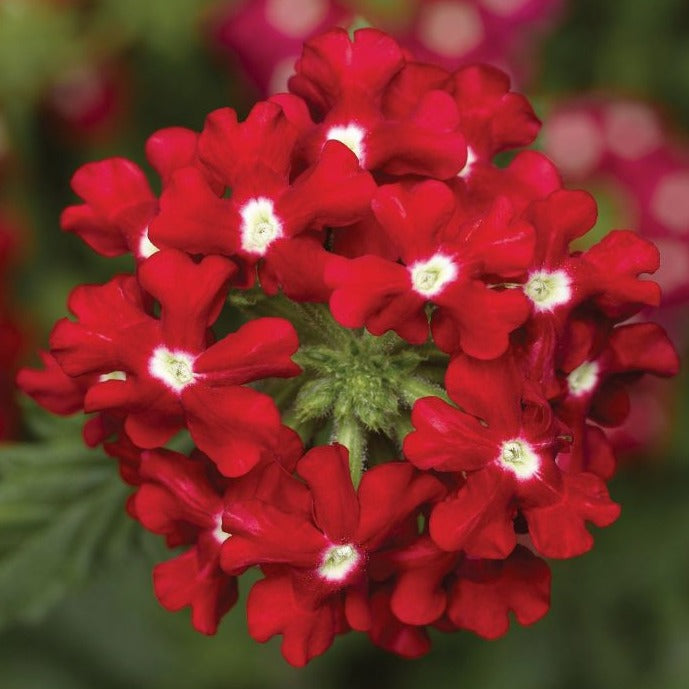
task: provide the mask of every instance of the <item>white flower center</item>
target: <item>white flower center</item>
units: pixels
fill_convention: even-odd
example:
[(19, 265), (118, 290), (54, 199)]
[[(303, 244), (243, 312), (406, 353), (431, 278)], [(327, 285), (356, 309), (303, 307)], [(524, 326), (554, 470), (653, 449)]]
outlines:
[(225, 531), (222, 527), (222, 513), (216, 517), (216, 526), (213, 531), (213, 536), (218, 543), (223, 543), (233, 535)]
[(157, 247), (150, 241), (148, 233), (148, 225), (144, 230), (140, 239), (138, 247), (138, 252), (141, 258), (146, 259), (159, 251), (158, 247)]
[(592, 391), (595, 387), (598, 381), (599, 373), (599, 364), (594, 360), (589, 362), (585, 362), (570, 372), (567, 378), (568, 387), (572, 395), (577, 396), (585, 394)]
[(413, 289), (422, 296), (427, 298), (438, 295), (448, 283), (456, 279), (459, 269), (455, 262), (449, 257), (441, 253), (437, 253), (426, 261), (420, 261), (408, 266)]
[(264, 255), (270, 245), (277, 239), (283, 236), (282, 224), (275, 214), (273, 200), (263, 197), (258, 197), (247, 202), (239, 211), (242, 218), (242, 224), (240, 229), (242, 249), (250, 253)]
[(365, 151), (363, 140), (366, 134), (365, 130), (357, 125), (351, 123), (344, 126), (335, 126), (329, 129), (326, 135), (326, 140), (333, 140), (341, 142), (345, 145), (356, 155), (360, 165), (364, 167)]
[(537, 311), (551, 311), (556, 307), (566, 303), (571, 299), (571, 281), (567, 273), (562, 270), (552, 272), (540, 271), (532, 273), (524, 287), (524, 291), (534, 304)]
[(359, 562), (361, 558), (360, 552), (351, 544), (330, 546), (324, 553), (318, 572), (323, 578), (329, 581), (341, 581), (349, 575)]
[(195, 356), (183, 351), (172, 351), (162, 346), (155, 349), (151, 357), (148, 368), (150, 374), (161, 381), (175, 392), (180, 392), (195, 380), (193, 368)]
[(467, 156), (466, 161), (464, 167), (460, 171), (457, 176), (466, 179), (470, 176), (472, 169), (474, 165), (479, 158), (471, 147), (467, 147)]
[(125, 381), (127, 377), (125, 371), (116, 370), (105, 374), (100, 375), (98, 379), (100, 382), (113, 381)]
[(506, 468), (513, 472), (518, 479), (527, 479), (537, 472), (540, 464), (540, 459), (529, 443), (521, 439), (513, 439), (502, 444), (500, 454), (498, 461)]

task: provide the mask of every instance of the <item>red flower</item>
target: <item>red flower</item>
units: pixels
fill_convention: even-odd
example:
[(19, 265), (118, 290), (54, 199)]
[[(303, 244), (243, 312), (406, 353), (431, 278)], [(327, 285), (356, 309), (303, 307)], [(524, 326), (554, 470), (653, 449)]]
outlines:
[[(556, 421), (546, 401), (539, 397), (538, 390), (522, 378), (512, 358), (508, 356), (491, 362), (480, 362), (461, 355), (454, 359), (448, 370), (446, 384), (450, 395), (463, 411), (457, 410), (436, 398), (423, 398), (414, 407), (411, 418), (417, 430), (405, 438), (404, 452), (418, 468), (455, 472), (465, 478), (454, 494), (434, 507), (430, 521), (430, 535), (440, 547), (449, 551), (462, 549), (473, 557), (506, 558), (517, 544), (513, 521), (520, 510), (530, 526), (537, 525), (538, 533), (530, 533), (539, 552), (549, 557), (570, 557), (590, 549), (590, 537), (583, 527), (584, 518), (606, 526), (618, 516), (619, 508), (609, 500), (603, 481), (591, 474), (570, 476), (562, 472), (555, 461), (558, 451), (564, 449), (562, 437), (566, 430)], [(560, 514), (560, 537), (557, 549), (552, 541), (542, 537), (545, 510)]]
[[(365, 473), (358, 491), (354, 491), (349, 474), (348, 453), (342, 446), (315, 447), (298, 462), (297, 471), (307, 484), (311, 499), (308, 504), (274, 505), (256, 500), (233, 503), (226, 508), (222, 526), (234, 536), (223, 545), (221, 563), (224, 570), (232, 574), (254, 564), (271, 565), (266, 570), (269, 583), (261, 583), (257, 607), (249, 600), (248, 612), (250, 629), (271, 625), (272, 633), (283, 633), (288, 647), (293, 643), (287, 639), (293, 634), (300, 634), (302, 656), (295, 652), (285, 657), (298, 665), (300, 658), (307, 656), (310, 634), (323, 623), (323, 615), (335, 620), (342, 605), (347, 623), (358, 630), (370, 627), (370, 612), (365, 602), (366, 564), (368, 557), (406, 521), (414, 521), (420, 505), (443, 494), (442, 486), (431, 475), (419, 476), (409, 464), (396, 462), (375, 467)], [(295, 629), (292, 615), (284, 617), (276, 610), (272, 618), (266, 623), (266, 611), (260, 602), (269, 590), (285, 599), (278, 609), (304, 609), (302, 623)], [(303, 486), (295, 481), (289, 492), (301, 491)], [(330, 642), (337, 631), (337, 625), (330, 625)], [(259, 640), (266, 640), (261, 632)]]
[[(84, 204), (70, 206), (63, 211), (60, 221), (62, 229), (78, 234), (92, 249), (105, 256), (116, 256), (130, 251), (140, 262), (159, 250), (149, 239), (149, 226), (158, 211), (158, 202), (150, 187), (142, 170), (135, 164), (123, 158), (111, 158), (102, 161), (83, 165), (72, 178), (72, 188), (84, 200)], [(167, 185), (174, 170), (189, 165), (199, 165), (197, 155), (197, 133), (178, 127), (174, 127), (158, 131), (150, 137), (146, 146), (147, 157), (162, 179), (163, 186)]]
[[(134, 498), (133, 512), (143, 525), (154, 532), (165, 534), (169, 545), (191, 544), (190, 548), (180, 555), (154, 567), (153, 578), (155, 591), (162, 605), (170, 610), (178, 610), (188, 605), (192, 607), (192, 624), (197, 630), (207, 634), (215, 633), (219, 620), (237, 601), (237, 578), (226, 575), (219, 567), (220, 547), (231, 535), (223, 530), (222, 519), (224, 506), (235, 501), (256, 496), (269, 500), (279, 495), (280, 485), (286, 475), (279, 463), (272, 462), (235, 481), (228, 481), (212, 470), (206, 458), (198, 454), (194, 460), (170, 451), (145, 452), (141, 457), (140, 472), (141, 484)], [(299, 453), (300, 444), (291, 431), (281, 435), (284, 443), (282, 460), (288, 466), (294, 466), (294, 452)]]
[(499, 199), (489, 215), (477, 219), (456, 205), (452, 191), (440, 182), (429, 181), (414, 185), (392, 185), (381, 188), (374, 200), (373, 208), (377, 218), (400, 257), (400, 262), (367, 255), (350, 261), (332, 257), (326, 267), (326, 282), (334, 288), (330, 301), (331, 310), (338, 322), (349, 327), (365, 327), (378, 336), (391, 328), (414, 345), (423, 343), (428, 337), (428, 322), (424, 306), (429, 302), (436, 305), (431, 324), (436, 344), (445, 351), (463, 350), (481, 358), (493, 358), (503, 353), (508, 345), (508, 334), (526, 320), (529, 308), (522, 294), (514, 291), (491, 289), (490, 276), (518, 276), (531, 261), (533, 246), (532, 228), (525, 223), (512, 220), (509, 201)]
[(59, 321), (51, 337), (51, 351), (67, 374), (74, 376), (97, 373), (106, 378), (88, 388), (84, 406), (86, 411), (116, 410), (126, 416), (125, 431), (138, 446), (151, 449), (162, 445), (179, 429), (186, 425), (197, 445), (216, 462), (221, 472), (233, 477), (248, 472), (275, 443), (281, 425), (278, 411), (270, 398), (241, 384), (268, 376), (293, 376), (301, 370), (289, 359), (299, 346), (293, 326), (281, 319), (257, 319), (209, 346), (208, 329), (218, 316), (234, 266), (221, 257), (209, 257), (197, 264), (178, 252), (167, 250), (157, 253), (140, 266), (139, 275), (143, 288), (161, 304), (161, 319), (153, 318), (143, 307), (142, 296), (132, 278), (120, 277), (101, 287), (80, 287), (71, 294), (70, 307), (79, 322)]
[(603, 426), (618, 426), (623, 423), (629, 412), (630, 403), (628, 390), (631, 384), (645, 373), (661, 376), (675, 376), (679, 368), (677, 353), (661, 327), (650, 323), (632, 323), (613, 328), (610, 323), (601, 319), (579, 318), (570, 321), (566, 337), (561, 348), (561, 360), (558, 366), (564, 376), (564, 393), (555, 406), (555, 411), (574, 432), (574, 444), (566, 465), (568, 469), (592, 471), (605, 479), (611, 478), (615, 468), (612, 446), (601, 429), (589, 423), (588, 419)]
[(404, 65), (404, 56), (394, 40), (375, 29), (358, 30), (352, 40), (343, 29), (335, 29), (307, 42), (302, 56), (295, 66), (297, 74), (289, 80), (290, 90), (304, 98), (311, 106), (317, 121), (306, 141), (309, 159), (313, 158), (328, 140), (344, 142), (356, 155), (361, 167), (370, 170), (377, 169), (392, 175), (417, 174), (444, 179), (457, 175), (466, 161), (466, 148), (463, 136), (457, 131), (458, 111), (451, 97), (442, 90), (419, 91), (413, 105), (397, 117), (383, 110), (383, 100), (386, 87)]
[(485, 638), (494, 639), (503, 635), (508, 631), (510, 620), (509, 612), (513, 612), (518, 622), (523, 625), (530, 625), (542, 618), (549, 610), (551, 573), (547, 564), (522, 546), (518, 546), (505, 561), (464, 559), (457, 571), (457, 577), (449, 594), (447, 617), (456, 627), (469, 630)]
[(530, 144), (537, 135), (540, 124), (527, 100), (521, 95), (510, 91), (510, 81), (507, 75), (498, 69), (484, 65), (473, 65), (461, 68), (452, 74), (434, 65), (409, 62), (395, 76), (385, 94), (384, 109), (386, 116), (393, 118), (409, 117), (421, 95), (441, 89), (453, 96), (459, 114), (458, 127), (467, 144), (466, 162), (458, 173), (461, 178), (467, 179), (474, 173), (476, 166), (491, 166), (494, 155), (504, 150)]
[[(220, 198), (199, 169), (194, 167), (183, 168), (176, 173), (161, 197), (161, 214), (151, 226), (151, 235), (154, 241), (195, 253), (237, 256), (248, 269), (259, 263), (269, 282), (282, 286), (288, 295), (301, 292), (298, 285), (292, 286), (295, 271), (289, 271), (289, 262), (297, 259), (309, 242), (302, 237), (320, 236), (325, 226), (347, 225), (361, 218), (366, 212), (375, 187), (369, 175), (361, 170), (354, 155), (341, 143), (330, 143), (323, 148), (314, 164), (293, 178), (292, 155), (299, 130), (289, 122), (280, 106), (274, 103), (261, 103), (253, 109), (245, 123), (238, 124), (234, 112), (229, 109), (217, 110), (208, 117), (199, 144), (202, 157), (213, 170), (222, 187), (232, 189), (231, 199)], [(311, 283), (318, 292), (320, 272), (312, 269)], [(253, 277), (250, 272), (246, 282), (251, 283)]]

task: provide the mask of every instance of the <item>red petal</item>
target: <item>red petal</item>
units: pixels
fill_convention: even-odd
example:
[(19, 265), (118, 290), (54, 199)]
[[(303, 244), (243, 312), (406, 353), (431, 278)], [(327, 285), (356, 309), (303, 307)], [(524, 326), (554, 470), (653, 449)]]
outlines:
[(313, 448), (298, 462), (297, 469), (300, 476), (305, 479), (313, 494), (315, 522), (332, 542), (348, 543), (353, 540), (359, 521), (359, 504), (352, 482), (349, 469), (349, 457), (347, 449), (339, 444)]
[(205, 385), (216, 386), (238, 385), (268, 377), (289, 377), (300, 374), (301, 370), (291, 359), (299, 347), (298, 336), (291, 323), (283, 318), (257, 318), (244, 324), (235, 332), (227, 335), (201, 354), (195, 362), (194, 371), (201, 377)]
[(448, 551), (464, 550), (473, 557), (482, 557), (494, 559), (507, 557), (516, 545), (516, 537), (512, 521), (512, 511), (509, 507), (509, 501), (513, 491), (512, 482), (502, 472), (485, 469), (470, 476), (455, 498), (439, 503), (434, 507), (430, 520), (430, 534), (436, 544), (441, 548)]
[(290, 299), (301, 302), (326, 302), (332, 291), (325, 285), (324, 278), (325, 265), (331, 254), (323, 248), (321, 241), (310, 236), (301, 235), (293, 238), (279, 239), (272, 243), (264, 259), (259, 266), (259, 279), (264, 292), (273, 295), (281, 290)]
[(233, 577), (228, 577), (215, 568), (199, 566), (197, 548), (192, 548), (184, 554), (156, 566), (153, 571), (153, 578), (155, 593), (162, 606), (171, 611), (177, 611), (188, 605), (192, 606), (192, 624), (197, 631), (210, 635), (215, 634), (220, 619), (236, 602), (238, 598), (237, 580)]
[(139, 280), (142, 287), (160, 303), (162, 335), (166, 346), (196, 353), (205, 345), (207, 329), (217, 318), (226, 300), (229, 280), (237, 268), (233, 263), (219, 256), (207, 256), (197, 264), (187, 254), (171, 249), (165, 249), (154, 254), (142, 264), (139, 270)]
[(595, 224), (597, 217), (597, 208), (595, 200), (589, 193), (579, 190), (556, 190), (544, 200), (535, 202), (529, 209), (529, 218), (536, 227), (539, 235), (539, 261), (547, 266), (556, 267), (569, 255), (569, 243), (588, 232)]
[(665, 332), (659, 325), (652, 323), (634, 323), (621, 326), (613, 330), (610, 339), (610, 344), (615, 356), (612, 372), (616, 373), (639, 372), (651, 373), (660, 376), (672, 376), (677, 374), (679, 370), (679, 359), (675, 348)]
[(478, 360), (463, 354), (459, 354), (451, 360), (446, 373), (445, 385), (450, 396), (462, 410), (487, 422), (493, 436), (504, 439), (512, 438), (519, 433), (521, 424), (521, 403), (524, 379), (512, 355), (508, 355), (489, 361)]
[(55, 414), (68, 415), (75, 413), (83, 408), (84, 395), (87, 381), (66, 375), (53, 356), (46, 352), (41, 352), (40, 356), (44, 367), (43, 371), (25, 368), (20, 370), (16, 379), (17, 386), (41, 405)]
[(437, 479), (430, 475), (417, 472), (406, 462), (391, 462), (371, 468), (365, 472), (358, 490), (360, 509), (360, 518), (357, 538), (357, 542), (364, 544), (370, 550), (375, 550), (391, 531), (409, 517), (413, 517), (424, 503), (440, 499), (445, 494), (445, 489)]
[[(464, 167), (466, 160), (466, 145), (463, 137), (457, 132), (441, 132), (410, 122), (387, 122), (380, 123), (367, 137), (367, 146), (366, 165), (368, 169), (379, 168), (389, 174), (399, 176), (409, 174), (422, 175), (440, 179), (448, 179), (454, 177)], [(445, 104), (455, 106), (451, 98), (443, 93), (443, 98), (435, 97)]]
[(269, 455), (277, 440), (281, 425), (279, 411), (270, 397), (250, 389), (237, 386), (218, 388), (210, 388), (204, 385), (196, 384), (183, 389), (182, 401), (187, 417), (188, 428), (197, 446), (213, 460), (222, 474), (231, 477), (241, 476), (253, 468), (264, 455)]
[(289, 576), (267, 578), (256, 583), (250, 592), (247, 603), (247, 619), (249, 632), (252, 638), (262, 643), (277, 634), (283, 634), (283, 640), (281, 648), (284, 657), (292, 666), (301, 667), (307, 664), (312, 658), (325, 652), (330, 646), (338, 629), (341, 612), (335, 605), (325, 604), (313, 610), (309, 610), (298, 607), (294, 599)]
[(116, 217), (124, 208), (140, 204), (145, 204), (155, 200), (144, 174), (136, 164), (123, 158), (112, 158), (87, 164), (77, 170), (72, 179), (72, 188), (94, 211), (99, 216), (107, 220)]
[(403, 447), (404, 453), (411, 463), (420, 469), (436, 469), (442, 471), (459, 471), (480, 469), (495, 458), (499, 448), (490, 433), (472, 416), (454, 408), (437, 397), (426, 397), (417, 401), (413, 407), (411, 419), (416, 429), (405, 437)]
[(383, 102), (383, 111), (386, 117), (393, 119), (405, 119), (411, 115), (418, 105), (420, 95), (432, 90), (445, 89), (450, 85), (451, 76), (448, 71), (437, 65), (412, 62), (407, 62), (401, 71), (397, 73), (385, 91)]
[(233, 203), (227, 200), (218, 198), (199, 170), (193, 167), (185, 167), (174, 172), (160, 198), (160, 215), (150, 224), (149, 237), (155, 245), (173, 247), (191, 253), (232, 255), (239, 246), (238, 230), (241, 219)]
[(588, 472), (575, 475), (563, 474), (565, 486), (561, 501), (554, 505), (523, 510), (534, 546), (544, 557), (561, 558), (570, 558), (587, 552), (593, 546), (593, 538), (585, 527), (585, 521), (590, 521), (600, 527), (607, 526), (616, 520), (620, 512), (619, 505), (611, 501), (605, 483), (598, 477)]
[(276, 212), (286, 222), (286, 234), (293, 236), (310, 229), (321, 229), (325, 226), (341, 226), (350, 224), (364, 217), (369, 209), (370, 202), (376, 189), (375, 183), (369, 173), (362, 170), (354, 153), (338, 141), (329, 141), (324, 144), (319, 161), (297, 178), (294, 183), (277, 201)]
[(129, 243), (121, 225), (117, 223), (106, 221), (89, 206), (84, 204), (66, 207), (60, 217), (60, 225), (63, 230), (76, 234), (97, 253), (109, 257), (117, 256), (129, 252)]
[(450, 219), (455, 208), (455, 197), (447, 185), (433, 179), (414, 184), (401, 184), (385, 185), (378, 190), (372, 202), (372, 208), (376, 218), (388, 235), (389, 241), (398, 246), (405, 263), (410, 264), (417, 259), (427, 258), (438, 250), (438, 234)]
[[(372, 316), (384, 311), (389, 304), (402, 300), (401, 308), (392, 313), (382, 322), (378, 318), (377, 329), (380, 335), (386, 329), (393, 328), (423, 306), (424, 299), (412, 293), (408, 271), (403, 266), (374, 256), (366, 256), (351, 260), (346, 260), (339, 257), (332, 257), (325, 265), (325, 282), (334, 289), (330, 301), (330, 308), (334, 318), (344, 327), (363, 327)], [(413, 299), (404, 299), (408, 294)]]
[(201, 158), (219, 177), (227, 187), (233, 188), (241, 184), (245, 175), (250, 173), (257, 163), (268, 166), (278, 174), (285, 177), (289, 174), (291, 157), (298, 131), (296, 127), (288, 120), (279, 104), (265, 101), (255, 105), (244, 122), (238, 123), (236, 113), (231, 108), (223, 108), (215, 111), (208, 115), (205, 121), (203, 131), (199, 139), (199, 150)]
[(147, 139), (145, 150), (147, 159), (156, 170), (162, 179), (164, 184), (168, 181), (174, 171), (180, 168), (195, 164), (197, 157), (197, 147), (198, 133), (182, 127), (169, 127), (157, 131)]
[(395, 653), (405, 658), (417, 658), (427, 653), (430, 649), (431, 643), (425, 628), (402, 623), (395, 617), (390, 608), (390, 593), (383, 589), (373, 594), (371, 601), (373, 622), (369, 634), (371, 641), (378, 646), (384, 649)]
[(301, 568), (314, 568), (320, 564), (319, 558), (328, 543), (327, 538), (309, 522), (304, 515), (288, 513), (271, 504), (256, 499), (227, 504), (223, 517), (223, 529), (232, 534), (223, 544), (221, 552), (221, 565), (226, 572), (237, 573), (250, 566), (272, 563), (282, 563)]
[(547, 613), (550, 603), (550, 571), (545, 562), (534, 556), (525, 548), (518, 546), (505, 562), (466, 561), (460, 568), (459, 576), (452, 590), (447, 613), (452, 622), (461, 628), (470, 630), (485, 638), (495, 639), (507, 632), (509, 625), (509, 613), (514, 612), (519, 622), (524, 625), (532, 624)]
[(455, 283), (433, 300), (440, 306), (432, 315), (431, 328), (434, 340), (439, 348), (449, 353), (455, 353), (460, 349), (470, 355), (479, 359), (493, 359), (505, 353), (509, 346), (509, 334), (528, 320), (531, 310), (528, 300), (521, 290), (508, 289), (503, 291), (496, 291), (476, 279), (469, 282)]
[(394, 40), (384, 33), (375, 29), (362, 29), (355, 32), (352, 40), (345, 29), (337, 28), (308, 41), (304, 47), (302, 55), (295, 65), (297, 74), (289, 80), (290, 91), (296, 93), (314, 104), (317, 109), (324, 111), (330, 108), (339, 97), (356, 92), (364, 92), (371, 100), (375, 100), (390, 80), (403, 66), (404, 58), (401, 50)]
[(595, 286), (601, 295), (595, 300), (608, 316), (615, 318), (623, 318), (633, 315), (643, 306), (657, 306), (660, 302), (660, 288), (656, 282), (638, 279), (644, 273), (653, 273), (658, 269), (660, 261), (658, 249), (651, 242), (628, 230), (614, 230), (582, 255), (582, 261), (596, 268)]
[[(207, 466), (202, 462), (191, 460), (179, 453), (165, 450), (142, 453), (139, 472), (143, 481), (159, 484), (174, 500), (177, 505), (175, 520), (181, 519), (202, 528), (213, 529), (217, 526), (217, 519), (223, 510), (220, 496), (211, 486), (207, 477)], [(142, 505), (146, 502), (140, 497), (136, 497), (137, 515), (141, 516), (145, 511)], [(148, 485), (144, 484), (137, 495)]]
[(399, 575), (391, 601), (391, 608), (397, 618), (402, 622), (413, 625), (419, 625), (430, 624), (437, 620), (445, 611), (447, 600), (447, 594), (442, 585), (443, 580), (447, 573), (447, 567), (443, 564), (435, 569), (428, 568), (405, 571)]

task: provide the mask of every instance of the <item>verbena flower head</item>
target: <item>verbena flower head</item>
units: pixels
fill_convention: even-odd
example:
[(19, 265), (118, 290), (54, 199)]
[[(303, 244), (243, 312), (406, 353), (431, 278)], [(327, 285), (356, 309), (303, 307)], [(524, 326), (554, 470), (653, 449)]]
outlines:
[[(285, 659), (302, 666), (349, 629), (367, 633), (376, 645), (410, 658), (429, 651), (428, 629), (467, 629), (491, 639), (507, 632), (510, 611), (522, 625), (534, 623), (548, 610), (550, 571), (543, 558), (569, 558), (589, 550), (594, 542), (585, 525), (609, 526), (620, 514), (605, 485), (616, 468), (606, 429), (621, 424), (629, 409), (627, 387), (643, 374), (674, 375), (678, 366), (675, 351), (659, 325), (624, 322), (660, 299), (658, 285), (642, 276), (658, 268), (658, 250), (633, 232), (618, 230), (582, 253), (569, 246), (595, 224), (596, 204), (586, 192), (565, 190), (553, 164), (538, 152), (518, 152), (504, 168), (494, 165), (494, 154), (531, 143), (540, 125), (530, 106), (495, 68), (472, 66), (453, 72), (414, 61), (380, 30), (333, 30), (307, 42), (287, 92), (256, 105), (243, 123), (229, 107), (210, 113), (201, 133), (167, 129), (150, 138), (146, 152), (163, 183), (157, 199), (134, 163), (117, 158), (86, 165), (74, 174), (73, 187), (84, 202), (66, 209), (61, 224), (103, 255), (133, 254), (136, 269), (101, 286), (81, 285), (68, 302), (74, 318), (56, 323), (43, 371), (21, 371), (22, 388), (55, 413), (89, 412), (84, 438), (119, 459), (123, 478), (136, 488), (127, 510), (145, 526), (186, 551), (154, 569), (154, 589), (162, 605), (173, 611), (190, 605), (194, 627), (210, 634), (237, 599), (237, 580), (248, 567), (259, 567), (263, 576), (248, 594), (248, 631), (258, 642), (281, 634)], [(189, 453), (172, 452), (168, 441), (181, 433)]]

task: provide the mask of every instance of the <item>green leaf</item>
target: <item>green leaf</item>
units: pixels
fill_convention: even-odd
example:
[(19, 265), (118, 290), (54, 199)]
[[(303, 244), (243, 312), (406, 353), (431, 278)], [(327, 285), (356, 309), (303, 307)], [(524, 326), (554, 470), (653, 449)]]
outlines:
[(32, 621), (38, 619), (75, 587), (87, 581), (98, 567), (109, 561), (120, 559), (131, 550), (135, 539), (136, 525), (125, 513), (124, 505), (129, 489), (120, 479), (115, 461), (100, 452), (84, 447), (73, 423), (66, 419), (62, 433), (45, 442), (9, 445), (0, 449), (0, 628), (16, 621)]

